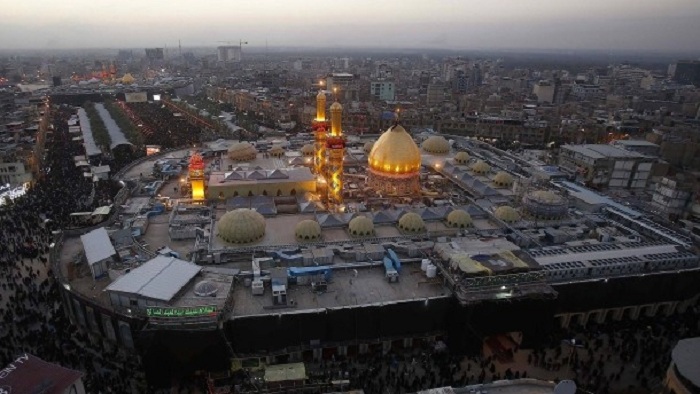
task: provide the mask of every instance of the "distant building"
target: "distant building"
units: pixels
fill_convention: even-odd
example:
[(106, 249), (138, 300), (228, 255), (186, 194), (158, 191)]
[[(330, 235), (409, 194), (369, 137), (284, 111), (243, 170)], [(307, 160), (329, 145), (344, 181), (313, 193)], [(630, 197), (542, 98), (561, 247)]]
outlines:
[(441, 83), (432, 83), (428, 85), (427, 89), (426, 100), (426, 104), (428, 107), (432, 107), (436, 106), (440, 104), (444, 101), (445, 97), (445, 86)]
[(571, 89), (571, 96), (575, 99), (581, 101), (593, 100), (600, 97), (603, 92), (600, 86), (591, 84), (574, 84)]
[(666, 217), (673, 216), (677, 217), (682, 216), (692, 203), (696, 184), (692, 178), (687, 178), (679, 175), (675, 177), (664, 177), (656, 184), (651, 203), (653, 207)]
[(219, 62), (240, 62), (242, 58), (242, 52), (240, 46), (234, 46), (228, 45), (230, 46), (221, 46), (217, 47), (217, 57)]
[(696, 86), (700, 86), (700, 61), (679, 61), (676, 65), (673, 76), (673, 80), (681, 84), (691, 84)]
[(659, 157), (661, 148), (659, 145), (643, 140), (616, 140), (611, 144), (623, 149), (640, 153), (647, 156)]
[(581, 145), (564, 145), (560, 148), (559, 159), (559, 165), (577, 171), (590, 186), (599, 187), (624, 188), (640, 189), (645, 188), (651, 173), (652, 166), (656, 159), (631, 151), (624, 150), (614, 146), (603, 144), (585, 144)]
[(384, 101), (391, 101), (395, 100), (395, 86), (394, 82), (390, 81), (380, 80), (370, 82), (370, 93), (373, 98)]
[(537, 98), (538, 103), (554, 103), (554, 97), (555, 89), (553, 84), (549, 81), (539, 81), (534, 85), (533, 89), (533, 93)]
[(164, 55), (164, 48), (146, 48), (145, 51), (147, 59), (152, 60), (164, 60), (165, 56)]
[(11, 162), (0, 162), (0, 184), (9, 184), (13, 186), (21, 185), (25, 183), (31, 182), (33, 178), (31, 173), (28, 168), (25, 167), (24, 163), (17, 161)]

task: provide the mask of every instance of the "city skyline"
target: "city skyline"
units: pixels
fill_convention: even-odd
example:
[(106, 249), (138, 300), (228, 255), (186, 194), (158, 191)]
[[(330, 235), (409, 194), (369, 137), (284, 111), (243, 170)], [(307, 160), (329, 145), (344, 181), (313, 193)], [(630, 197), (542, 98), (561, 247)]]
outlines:
[(176, 45), (180, 39), (186, 46), (214, 46), (243, 39), (252, 46), (339, 47), (395, 47), (469, 50), (526, 48), (530, 49), (625, 50), (664, 52), (691, 52), (700, 50), (700, 43), (694, 40), (700, 20), (700, 4), (689, 0), (675, 0), (661, 3), (648, 0), (608, 2), (600, 0), (566, 4), (550, 0), (515, 2), (500, 0), (485, 3), (448, 1), (432, 2), (409, 1), (401, 2), (391, 1), (379, 3), (363, 0), (320, 8), (311, 1), (264, 2), (240, 1), (232, 3), (212, 1), (195, 9), (186, 1), (157, 1), (127, 5), (111, 1), (98, 6), (93, 2), (78, 0), (68, 6), (51, 3), (4, 3), (7, 22), (0, 26), (0, 49), (63, 49), (141, 47)]

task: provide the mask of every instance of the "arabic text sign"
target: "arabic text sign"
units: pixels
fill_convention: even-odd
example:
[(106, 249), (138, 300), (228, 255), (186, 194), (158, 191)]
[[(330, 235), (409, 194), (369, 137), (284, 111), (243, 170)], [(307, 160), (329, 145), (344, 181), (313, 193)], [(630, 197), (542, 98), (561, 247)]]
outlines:
[(188, 317), (195, 317), (216, 314), (216, 306), (197, 306), (195, 307), (150, 307), (146, 308), (147, 317), (165, 318)]

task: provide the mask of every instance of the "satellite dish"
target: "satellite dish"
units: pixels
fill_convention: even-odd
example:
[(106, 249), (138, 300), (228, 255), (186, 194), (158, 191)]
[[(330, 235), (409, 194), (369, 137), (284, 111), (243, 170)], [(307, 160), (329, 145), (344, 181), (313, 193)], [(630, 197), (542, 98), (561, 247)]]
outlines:
[(557, 384), (554, 389), (554, 394), (576, 394), (577, 388), (575, 382), (571, 380), (563, 380)]

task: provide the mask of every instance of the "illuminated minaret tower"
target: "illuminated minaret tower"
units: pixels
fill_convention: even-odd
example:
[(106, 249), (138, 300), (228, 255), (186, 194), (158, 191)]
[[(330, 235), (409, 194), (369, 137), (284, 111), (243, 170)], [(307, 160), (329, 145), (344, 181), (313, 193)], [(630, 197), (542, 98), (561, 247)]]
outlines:
[(191, 186), (192, 196), (192, 200), (205, 200), (205, 188), (204, 165), (202, 157), (198, 152), (194, 152), (191, 157), (189, 163), (188, 173)]
[(314, 171), (317, 176), (317, 180), (322, 182), (325, 181), (326, 153), (326, 141), (328, 128), (328, 124), (325, 113), (326, 99), (325, 93), (321, 90), (316, 97), (317, 105), (317, 111), (316, 118), (313, 120), (312, 125), (315, 141), (314, 146)]
[(326, 144), (328, 151), (327, 176), (328, 188), (328, 203), (338, 210), (342, 206), (343, 200), (342, 192), (343, 188), (343, 167), (345, 147), (345, 140), (342, 133), (342, 126), (341, 122), (342, 116), (342, 105), (336, 101), (330, 106), (331, 118), (331, 132), (327, 139)]

